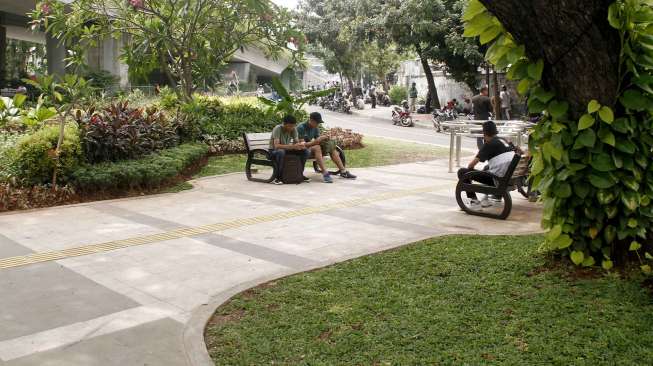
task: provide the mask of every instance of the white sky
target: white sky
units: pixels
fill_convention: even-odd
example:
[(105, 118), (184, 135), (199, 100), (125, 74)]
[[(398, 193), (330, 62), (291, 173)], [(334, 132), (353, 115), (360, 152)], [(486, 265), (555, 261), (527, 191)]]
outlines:
[(298, 0), (271, 0), (275, 3), (279, 5), (285, 6), (292, 9), (296, 7), (298, 2)]

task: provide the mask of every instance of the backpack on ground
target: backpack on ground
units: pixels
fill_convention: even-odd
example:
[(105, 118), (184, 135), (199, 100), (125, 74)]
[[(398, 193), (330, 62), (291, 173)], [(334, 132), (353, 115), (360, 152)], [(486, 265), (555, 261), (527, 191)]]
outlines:
[(299, 184), (303, 182), (303, 171), (300, 157), (298, 155), (290, 154), (286, 154), (283, 161), (283, 165), (282, 180), (284, 184)]

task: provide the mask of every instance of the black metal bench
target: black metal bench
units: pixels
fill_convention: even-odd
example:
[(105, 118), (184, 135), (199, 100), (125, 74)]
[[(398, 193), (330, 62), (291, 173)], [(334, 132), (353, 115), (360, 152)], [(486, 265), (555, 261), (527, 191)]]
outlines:
[[(275, 179), (278, 169), (269, 148), (271, 136), (271, 133), (245, 133), (243, 136), (247, 152), (247, 160), (245, 169), (246, 175), (248, 180), (257, 182), (270, 183)], [(272, 168), (272, 173), (269, 178), (257, 178), (253, 176), (253, 166), (264, 166)], [(343, 163), (346, 164), (346, 159), (343, 151), (339, 146), (335, 146)], [(321, 173), (319, 166), (312, 156), (314, 170), (318, 173)], [(331, 157), (325, 156), (325, 160)], [(330, 172), (335, 174), (337, 172)]]
[[(458, 204), (462, 210), (471, 215), (500, 219), (506, 219), (510, 214), (512, 207), (512, 200), (510, 191), (517, 190), (528, 199), (528, 194), (524, 189), (528, 184), (528, 177), (530, 161), (530, 157), (520, 155), (516, 154), (511, 162), (507, 171), (504, 177), (500, 177), (494, 176), (495, 186), (490, 186), (476, 182), (468, 183), (463, 182), (467, 180), (473, 180), (481, 171), (471, 171), (464, 175), (457, 185), (456, 190), (456, 199)], [(466, 192), (472, 192), (500, 197), (504, 204), (503, 209), (499, 214), (470, 208), (464, 201), (463, 196)]]

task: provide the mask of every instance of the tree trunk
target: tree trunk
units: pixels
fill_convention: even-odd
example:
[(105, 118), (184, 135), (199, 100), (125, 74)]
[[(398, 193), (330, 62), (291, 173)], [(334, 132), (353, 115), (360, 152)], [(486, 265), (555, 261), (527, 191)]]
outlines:
[(555, 92), (558, 97), (569, 102), (572, 117), (576, 118), (583, 114), (589, 101), (595, 99), (605, 105), (614, 105), (618, 91), (618, 68), (620, 44), (618, 33), (608, 23), (608, 7), (615, 0), (504, 0), (500, 1), (480, 0), (499, 20), (512, 35), (517, 43), (525, 46), (528, 57), (532, 60), (544, 59), (545, 65), (542, 81), (544, 87)]
[(427, 58), (423, 55), (423, 51), (420, 44), (418, 42), (415, 46), (424, 70), (429, 88), (427, 96), (426, 107), (426, 112), (429, 113), (435, 108), (439, 109), (441, 108), (437, 91), (434, 80), (433, 74), (429, 63)]

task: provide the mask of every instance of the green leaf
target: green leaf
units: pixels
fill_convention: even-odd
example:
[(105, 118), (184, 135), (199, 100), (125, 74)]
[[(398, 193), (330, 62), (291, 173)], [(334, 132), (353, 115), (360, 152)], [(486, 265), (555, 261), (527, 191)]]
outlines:
[(551, 241), (553, 241), (559, 237), (562, 233), (562, 225), (558, 225), (560, 224), (553, 226), (550, 230), (546, 235), (546, 240)]
[(590, 127), (595, 123), (595, 119), (592, 115), (588, 114), (584, 114), (580, 119), (578, 129), (580, 130), (578, 131), (586, 129)]
[(641, 265), (640, 267), (643, 273), (644, 272), (645, 274), (649, 274), (651, 273), (651, 269), (650, 265)]
[(610, 124), (614, 121), (614, 115), (612, 109), (606, 106), (604, 106), (600, 108), (599, 112), (599, 116), (603, 122)]
[(529, 101), (534, 98), (544, 103), (547, 103), (556, 95), (552, 92), (548, 92), (540, 86), (539, 86), (532, 90)]
[(653, 255), (652, 255), (648, 252), (645, 253), (645, 258), (651, 260), (653, 260)]
[(499, 35), (503, 32), (503, 28), (499, 25), (495, 25), (487, 29), (481, 34), (480, 38), (480, 42), (482, 45), (488, 43), (493, 40)]
[(608, 19), (610, 26), (611, 26), (616, 29), (621, 29), (620, 10), (621, 3), (619, 2), (614, 2), (609, 6), (608, 11)]
[(591, 255), (583, 260), (582, 265), (584, 267), (590, 267), (594, 265), (595, 263), (595, 261), (593, 257)]
[(592, 174), (589, 177), (590, 182), (594, 187), (602, 189), (606, 189), (612, 187), (616, 183), (612, 180), (603, 176)]
[(598, 134), (599, 137), (601, 141), (609, 145), (614, 147), (616, 144), (616, 140), (614, 134), (608, 129), (601, 129)]
[(626, 139), (620, 139), (618, 143), (615, 145), (616, 149), (620, 151), (630, 155), (634, 154), (634, 153), (636, 149), (636, 145), (630, 141)]
[(643, 95), (643, 94), (638, 91), (631, 89), (625, 91), (623, 95), (620, 99), (621, 103), (627, 108), (639, 111), (646, 109), (650, 100)]
[(593, 130), (589, 129), (585, 129), (587, 130), (582, 130), (584, 131), (578, 135), (577, 141), (583, 146), (593, 148), (596, 142), (596, 134)]
[(629, 247), (629, 251), (636, 251), (640, 249), (641, 248), (641, 244), (640, 244), (636, 241), (632, 241)]
[(616, 169), (614, 162), (612, 158), (609, 154), (605, 153), (601, 153), (593, 156), (592, 160), (591, 165), (595, 170), (603, 172), (607, 172), (612, 171)]
[(556, 197), (563, 198), (567, 198), (571, 196), (572, 194), (572, 189), (570, 184), (565, 182), (566, 183), (559, 184), (555, 190), (555, 193)]
[(552, 246), (554, 249), (556, 248), (561, 250), (562, 249), (568, 248), (573, 242), (573, 241), (570, 236), (566, 234), (562, 234), (552, 242)]
[(557, 119), (562, 119), (566, 114), (569, 108), (569, 104), (566, 102), (560, 102), (553, 100), (555, 101), (550, 102), (549, 105), (548, 110), (551, 115), (552, 116)]
[(544, 63), (542, 59), (540, 59), (535, 63), (531, 63), (528, 67), (528, 74), (530, 78), (536, 81), (537, 81), (541, 80), (544, 67)]
[(588, 113), (594, 113), (598, 111), (601, 107), (600, 103), (599, 102), (595, 100), (591, 100), (589, 104), (588, 105)]
[(578, 251), (576, 250), (571, 252), (570, 257), (572, 261), (575, 265), (579, 265), (583, 262), (584, 258), (584, 254), (582, 251)]
[(522, 95), (528, 94), (527, 93), (531, 85), (531, 81), (528, 79), (524, 79), (518, 84), (517, 91)]
[(463, 21), (470, 21), (476, 16), (486, 11), (486, 9), (482, 3), (479, 3), (481, 2), (477, 0), (473, 0), (468, 3), (468, 4), (465, 10), (464, 14), (462, 18)]
[(602, 262), (602, 268), (606, 270), (609, 270), (613, 268), (613, 263), (612, 261), (608, 259), (604, 259)]

